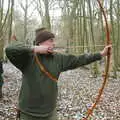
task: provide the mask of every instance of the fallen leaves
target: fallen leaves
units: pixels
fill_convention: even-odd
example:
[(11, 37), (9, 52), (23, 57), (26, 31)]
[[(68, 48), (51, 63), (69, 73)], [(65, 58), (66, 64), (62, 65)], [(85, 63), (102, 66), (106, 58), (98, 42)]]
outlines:
[[(57, 106), (58, 118), (60, 120), (79, 120), (85, 116), (88, 108), (92, 105), (94, 100), (98, 93), (98, 88), (99, 90), (101, 83), (102, 85), (102, 78), (100, 74), (97, 78), (88, 77), (92, 75), (90, 75), (90, 71), (86, 69), (82, 68), (77, 69), (72, 71), (68, 71), (64, 73), (62, 73), (59, 79), (58, 86), (59, 87), (58, 102)], [(3, 89), (4, 98), (0, 101), (0, 120), (15, 120), (16, 115), (16, 111), (15, 109), (17, 105), (18, 101), (18, 97), (19, 91), (21, 84), (21, 74), (19, 70), (14, 67), (10, 63), (4, 64), (4, 81), (5, 83)], [(93, 115), (90, 120), (120, 120), (120, 78), (116, 79), (114, 79), (110, 78), (108, 84), (105, 89), (104, 93), (100, 102), (97, 106), (97, 107), (93, 113)]]

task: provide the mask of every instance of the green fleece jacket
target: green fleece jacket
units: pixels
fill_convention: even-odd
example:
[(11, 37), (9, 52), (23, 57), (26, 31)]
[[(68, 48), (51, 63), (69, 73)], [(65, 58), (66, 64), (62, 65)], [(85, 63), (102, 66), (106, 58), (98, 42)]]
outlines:
[[(33, 116), (46, 116), (50, 115), (55, 108), (56, 106), (56, 102), (58, 91), (57, 82), (54, 81), (49, 78), (43, 73), (41, 71), (37, 63), (35, 62), (34, 55), (32, 48), (31, 48), (27, 46), (19, 45), (20, 44), (16, 45), (8, 46), (6, 49), (6, 54), (9, 59), (13, 65), (14, 65), (21, 71), (23, 75), (22, 80), (22, 84), (19, 97), (19, 107), (22, 112)], [(37, 54), (39, 58), (49, 72), (57, 78), (59, 78), (60, 73), (65, 71), (77, 68), (81, 66), (89, 64), (102, 58), (100, 54), (101, 53), (89, 54), (84, 54), (79, 56), (69, 55), (65, 55), (57, 53), (56, 54), (50, 55)]]

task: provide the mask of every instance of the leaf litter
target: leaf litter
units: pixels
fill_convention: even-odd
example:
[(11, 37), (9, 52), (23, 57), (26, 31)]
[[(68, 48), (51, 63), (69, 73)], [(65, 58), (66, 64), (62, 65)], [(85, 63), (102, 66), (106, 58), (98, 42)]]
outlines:
[[(102, 84), (102, 78), (99, 74), (97, 78), (95, 78), (91, 77), (90, 70), (83, 68), (79, 68), (77, 69), (68, 71), (61, 74), (58, 83), (58, 89), (59, 89), (57, 102), (57, 106), (58, 120), (81, 120), (86, 114), (88, 108), (91, 107), (98, 93), (98, 91)], [(3, 99), (0, 100), (0, 120), (15, 120), (16, 114), (16, 109), (18, 102), (18, 98), (19, 92), (21, 85), (21, 76), (22, 76), (21, 72), (10, 63), (9, 62), (4, 64), (4, 75), (3, 73), (4, 78), (3, 95)], [(110, 77), (106, 87), (102, 96), (100, 102), (97, 106), (97, 107), (94, 111), (92, 116), (89, 120), (120, 120), (120, 78), (114, 79)]]

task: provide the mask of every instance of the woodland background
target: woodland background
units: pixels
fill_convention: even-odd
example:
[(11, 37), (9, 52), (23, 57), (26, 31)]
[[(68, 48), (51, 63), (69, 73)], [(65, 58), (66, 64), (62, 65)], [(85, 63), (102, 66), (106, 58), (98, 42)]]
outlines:
[[(3, 57), (4, 61), (7, 61), (4, 51), (7, 45), (14, 41), (15, 37), (19, 41), (32, 45), (35, 38), (35, 30), (40, 27), (45, 27), (56, 34), (56, 46), (62, 48), (64, 52), (72, 54), (77, 55), (84, 53), (97, 52), (103, 49), (105, 45), (106, 37), (106, 29), (105, 22), (103, 18), (102, 13), (98, 4), (96, 0), (16, 0), (0, 0), (0, 57)], [(62, 95), (59, 95), (59, 99), (64, 104), (57, 105), (60, 110), (61, 119), (66, 120), (70, 120), (79, 118), (86, 111), (82, 109), (87, 107), (83, 106), (91, 101), (93, 101), (96, 94), (95, 93), (98, 89), (101, 82), (101, 74), (104, 70), (105, 60), (100, 61), (75, 71), (69, 71), (63, 75), (60, 85), (60, 89), (62, 89)], [(107, 17), (113, 49), (113, 51), (110, 68), (110, 78), (108, 88), (104, 97), (108, 96), (105, 100), (106, 104), (102, 103), (99, 107), (101, 108), (100, 117), (99, 116), (99, 111), (97, 114), (98, 118), (93, 119), (100, 120), (120, 120), (120, 90), (118, 85), (120, 85), (120, 52), (120, 0), (100, 0), (105, 11)], [(9, 90), (5, 92), (10, 93), (12, 102), (7, 101), (3, 108), (13, 105), (14, 107), (14, 98), (16, 98), (19, 86), (20, 86), (20, 81), (16, 83), (14, 80), (18, 77), (19, 78), (16, 74), (21, 75), (20, 72), (16, 72), (16, 68), (12, 69), (13, 66), (9, 63), (4, 63), (4, 69), (6, 70), (4, 74), (5, 80), (5, 91), (7, 87)], [(4, 117), (2, 118), (6, 120), (5, 115), (9, 116), (10, 112), (4, 112), (6, 109), (3, 110), (1, 106), (4, 114), (0, 113)], [(74, 101), (71, 106), (69, 111), (69, 107), (65, 107), (66, 103), (70, 104), (71, 99)], [(6, 100), (10, 99), (8, 94), (5, 94), (2, 105)], [(78, 105), (83, 107), (79, 108), (79, 106), (76, 111), (71, 109)], [(79, 98), (82, 94), (83, 99), (80, 105)], [(74, 112), (74, 115), (70, 115), (73, 117), (67, 117)], [(7, 120), (11, 120), (15, 117), (11, 117)], [(65, 79), (68, 79), (72, 82), (70, 83)], [(107, 104), (109, 109), (105, 110)], [(82, 90), (84, 85), (85, 91)], [(82, 80), (85, 80), (83, 85)], [(14, 90), (9, 92), (12, 88)], [(67, 74), (68, 78), (65, 78)], [(14, 81), (10, 81), (11, 78)], [(80, 83), (77, 81), (80, 79)], [(72, 91), (74, 90), (74, 96)], [(78, 116), (75, 118), (72, 116)], [(110, 109), (110, 114), (108, 113)], [(81, 87), (78, 85), (81, 84)], [(13, 91), (16, 90), (15, 93)], [(109, 101), (111, 99), (113, 100)]]
[[(35, 38), (35, 37), (34, 33), (36, 28), (42, 27), (46, 27), (49, 31), (50, 30), (56, 34), (56, 44), (60, 47), (64, 47), (66, 50), (66, 52), (74, 54), (79, 54), (87, 52), (95, 52), (100, 50), (105, 46), (106, 36), (106, 28), (102, 13), (99, 6), (97, 2), (97, 0), (17, 0), (19, 1), (11, 0), (0, 0), (0, 48), (4, 47), (5, 48), (12, 40), (16, 36), (17, 40), (32, 44)], [(120, 20), (119, 22), (120, 16), (120, 1), (118, 0), (100, 0), (105, 11), (107, 18), (111, 35), (112, 44), (113, 46), (112, 69), (114, 73), (114, 77), (117, 77), (117, 70), (119, 70), (120, 64), (119, 55), (120, 57), (120, 46), (119, 48), (120, 42)], [(98, 66), (95, 62), (92, 69), (93, 74), (97, 74), (99, 70)]]

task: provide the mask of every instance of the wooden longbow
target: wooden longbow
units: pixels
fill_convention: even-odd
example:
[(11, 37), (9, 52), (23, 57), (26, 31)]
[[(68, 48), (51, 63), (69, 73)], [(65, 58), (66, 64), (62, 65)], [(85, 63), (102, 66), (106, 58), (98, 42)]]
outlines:
[[(88, 120), (88, 118), (92, 115), (93, 111), (96, 107), (96, 106), (100, 100), (101, 96), (102, 95), (107, 82), (109, 74), (110, 65), (110, 61), (111, 55), (110, 54), (110, 50), (109, 48), (108, 53), (106, 60), (105, 72), (104, 73), (102, 87), (100, 88), (97, 96), (96, 99), (91, 108), (88, 109), (87, 116), (82, 119), (83, 120)], [(106, 45), (112, 44), (111, 43), (110, 36), (110, 32), (107, 19), (104, 9), (100, 1), (101, 0), (97, 0), (98, 3), (102, 13), (103, 14), (106, 26)]]

